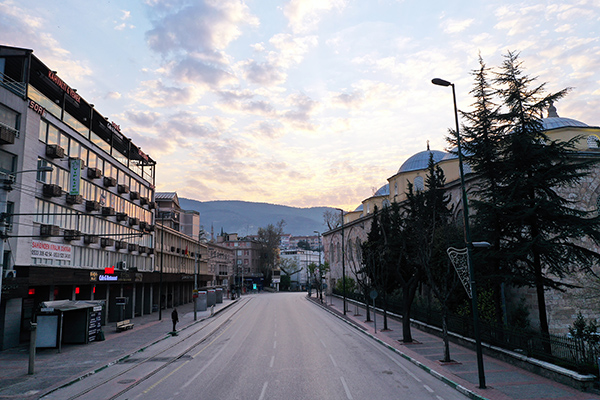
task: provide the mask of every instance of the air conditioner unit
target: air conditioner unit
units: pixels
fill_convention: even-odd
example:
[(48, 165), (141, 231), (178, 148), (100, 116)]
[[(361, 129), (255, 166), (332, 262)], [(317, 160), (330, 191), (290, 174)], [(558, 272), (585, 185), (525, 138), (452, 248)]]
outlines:
[(16, 270), (12, 269), (10, 270), (4, 270), (3, 273), (3, 277), (6, 278), (10, 278), (10, 279), (18, 277), (17, 276), (17, 274)]
[(64, 150), (65, 149), (60, 146), (56, 144), (48, 144), (46, 147), (46, 155), (47, 157), (56, 159), (57, 158), (63, 158), (65, 154)]
[(139, 245), (137, 244), (130, 244), (132, 243), (128, 244), (128, 251), (131, 252), (138, 251), (139, 249)]
[(53, 236), (59, 236), (60, 234), (60, 230), (59, 226), (55, 225), (50, 225), (42, 224), (40, 227), (40, 236), (46, 237)]
[(77, 230), (65, 230), (64, 233), (64, 239), (67, 241), (77, 240), (81, 239), (81, 232)]
[(112, 187), (116, 186), (116, 182), (117, 182), (115, 178), (111, 177), (104, 177), (103, 182), (105, 187)]
[(154, 248), (147, 248), (147, 254), (149, 255), (154, 254), (154, 250), (155, 252)]
[(149, 224), (147, 222), (143, 221), (142, 220), (139, 224), (139, 229), (141, 230), (145, 230), (143, 231), (147, 230)]
[(9, 144), (14, 144), (18, 131), (7, 126), (1, 123), (0, 124), (0, 145)]
[(150, 232), (154, 232), (155, 230), (155, 225), (149, 224), (148, 224), (146, 228), (147, 231)]
[(82, 204), (83, 202), (83, 196), (81, 195), (73, 195), (67, 194), (66, 197), (66, 202), (69, 204)]
[(86, 200), (86, 211), (99, 211), (101, 207), (100, 203), (97, 201), (88, 200), (87, 202)]
[(132, 200), (136, 200), (140, 198), (140, 196), (139, 192), (132, 192), (134, 191), (130, 192), (130, 199)]
[(140, 197), (140, 205), (145, 205), (149, 203), (149, 199), (146, 197)]
[(128, 243), (124, 241), (117, 241), (119, 240), (115, 241), (115, 245), (114, 243), (116, 249), (123, 249), (127, 248)]
[(114, 239), (110, 238), (101, 238), (100, 244), (101, 242), (101, 247), (106, 248), (104, 247), (109, 247), (113, 246), (115, 242)]
[(118, 193), (125, 194), (125, 193), (129, 193), (129, 186), (124, 184), (120, 184), (117, 186), (118, 192)]
[(140, 222), (139, 218), (131, 217), (129, 219), (129, 225), (132, 226), (139, 225), (140, 223)]
[(84, 235), (84, 243), (87, 244), (93, 244), (98, 243), (99, 239), (98, 236), (90, 235)]
[(101, 208), (101, 212), (103, 216), (111, 216), (115, 215), (115, 209), (112, 207), (107, 207), (107, 206)]
[(44, 184), (43, 187), (43, 195), (46, 197), (60, 197), (62, 194), (62, 188), (59, 186), (55, 184)]
[(101, 177), (102, 176), (102, 172), (100, 169), (96, 168), (88, 168), (87, 171), (87, 175), (89, 179), (96, 179)]
[(148, 204), (148, 209), (155, 209), (156, 207), (156, 202), (152, 201), (149, 201)]
[(128, 217), (126, 213), (122, 212), (117, 212), (116, 215), (116, 220), (120, 222), (122, 221), (126, 221)]
[(145, 246), (139, 246), (139, 250), (138, 250), (140, 254), (147, 253), (147, 247)]

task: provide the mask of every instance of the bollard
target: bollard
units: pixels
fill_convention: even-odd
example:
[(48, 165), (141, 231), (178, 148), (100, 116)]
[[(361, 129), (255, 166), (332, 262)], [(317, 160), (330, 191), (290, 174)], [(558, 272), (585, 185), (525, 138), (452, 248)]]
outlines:
[(37, 332), (37, 323), (30, 322), (30, 341), (29, 356), (29, 360), (28, 375), (34, 375), (35, 359), (36, 348)]
[(215, 306), (213, 304), (211, 307), (211, 316), (215, 315), (214, 314), (214, 310)]

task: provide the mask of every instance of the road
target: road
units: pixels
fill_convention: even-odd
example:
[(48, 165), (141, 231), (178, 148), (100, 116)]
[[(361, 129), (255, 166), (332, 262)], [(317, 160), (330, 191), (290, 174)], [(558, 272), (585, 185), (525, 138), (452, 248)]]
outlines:
[(185, 329), (177, 336), (162, 342), (124, 362), (114, 365), (75, 384), (48, 395), (46, 399), (178, 399), (255, 399), (259, 400), (276, 399), (427, 399), (444, 400), (465, 399), (466, 397), (310, 302), (305, 297), (306, 293), (262, 293), (244, 297), (236, 306), (217, 316), (208, 324)]

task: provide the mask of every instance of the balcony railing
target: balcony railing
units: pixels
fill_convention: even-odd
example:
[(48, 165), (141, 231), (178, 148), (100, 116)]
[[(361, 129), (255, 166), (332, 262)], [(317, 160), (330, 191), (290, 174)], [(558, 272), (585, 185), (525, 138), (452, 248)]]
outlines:
[(26, 84), (23, 82), (18, 82), (4, 74), (5, 73), (0, 72), (0, 85), (5, 88), (24, 99), (26, 98)]

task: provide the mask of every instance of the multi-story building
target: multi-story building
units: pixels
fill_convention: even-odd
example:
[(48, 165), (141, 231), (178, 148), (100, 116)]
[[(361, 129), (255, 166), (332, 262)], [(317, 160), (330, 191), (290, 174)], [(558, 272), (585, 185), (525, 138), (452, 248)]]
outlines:
[(264, 276), (260, 269), (260, 256), (262, 248), (261, 243), (256, 240), (247, 238), (238, 238), (238, 234), (222, 234), (217, 237), (217, 243), (234, 250), (234, 270), (233, 272), (236, 285), (241, 285), (247, 289), (252, 289), (254, 284), (261, 288)]
[(322, 259), (318, 251), (298, 249), (290, 250), (282, 250), (280, 253), (280, 259), (288, 259), (294, 262), (292, 268), (296, 272), (292, 273), (290, 277), (291, 281), (291, 290), (305, 290), (309, 279), (308, 266), (313, 263), (317, 265), (322, 261)]
[[(105, 300), (105, 314), (109, 322), (152, 312), (152, 305), (157, 303), (157, 280), (154, 273), (153, 211), (154, 205), (155, 161), (123, 134), (119, 125), (105, 117), (89, 103), (55, 71), (47, 66), (28, 49), (0, 46), (0, 172), (6, 183), (2, 189), (0, 207), (7, 212), (4, 226), (0, 226), (4, 234), (2, 262), (0, 313), (0, 348), (12, 347), (27, 338), (29, 322), (42, 301), (65, 299), (73, 300), (88, 299)], [(117, 297), (125, 297), (129, 300), (122, 310), (115, 305)]]
[(231, 286), (233, 282), (232, 278), (234, 274), (234, 256), (235, 252), (234, 248), (224, 246), (222, 243), (220, 244), (212, 242), (207, 242), (208, 252), (208, 268), (210, 273), (214, 275), (215, 279), (215, 284), (219, 286), (224, 286), (231, 290)]

